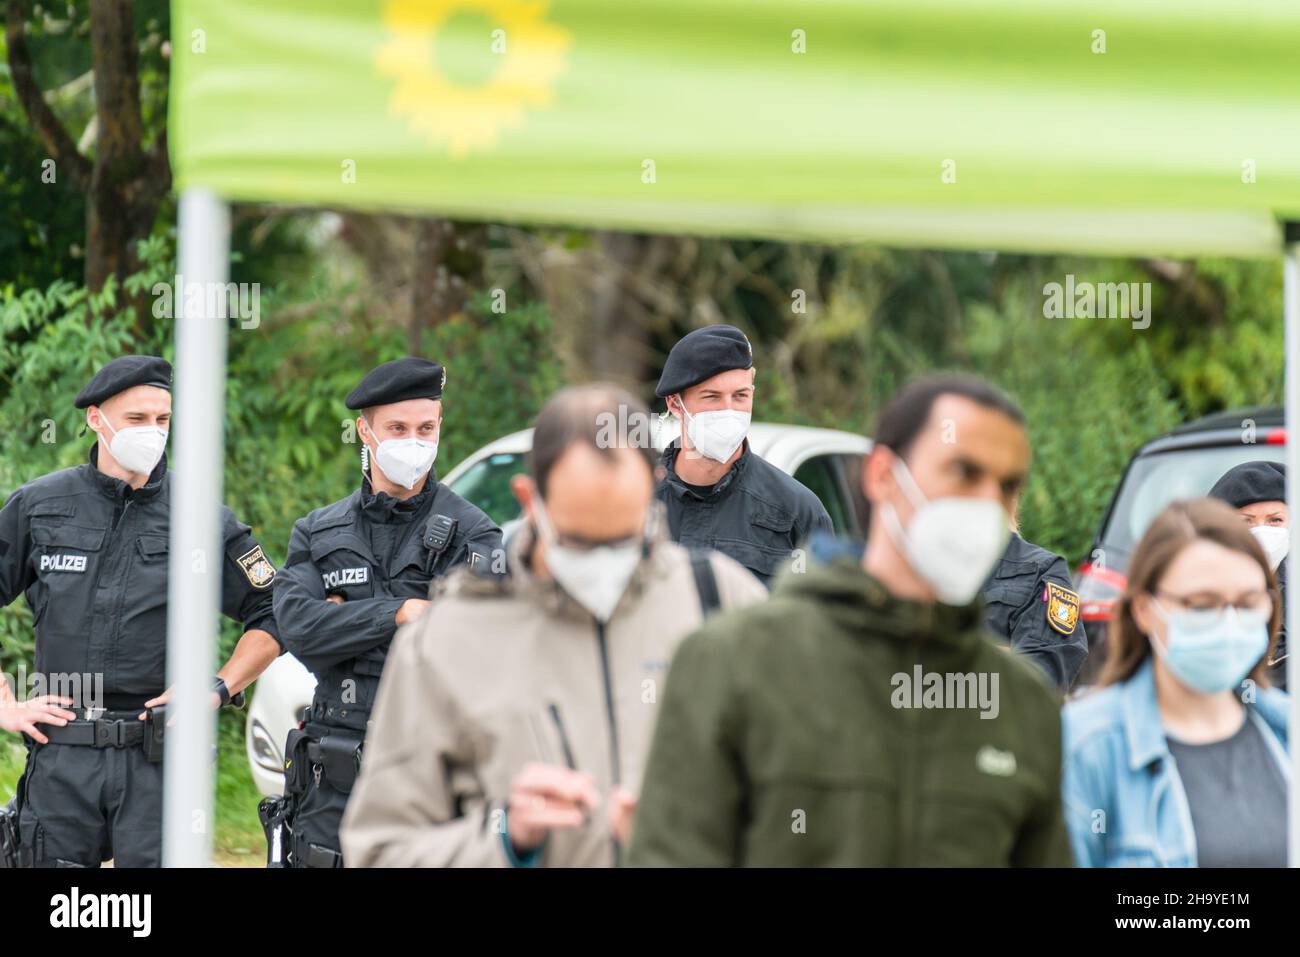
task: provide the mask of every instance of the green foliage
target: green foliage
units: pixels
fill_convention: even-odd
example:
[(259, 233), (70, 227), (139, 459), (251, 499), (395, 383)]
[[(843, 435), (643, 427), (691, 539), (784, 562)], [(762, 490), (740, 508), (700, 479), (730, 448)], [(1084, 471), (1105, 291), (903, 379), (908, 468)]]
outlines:
[[(1041, 313), (1041, 300), (1031, 288), (1017, 292), (1003, 309), (975, 306), (966, 317), (971, 369), (998, 384), (1017, 400), (1026, 415), (1034, 458), (1029, 483), (1022, 494), (1019, 519), (1022, 533), (1032, 541), (1067, 557), (1072, 565), (1086, 555), (1093, 535), (1129, 458), (1139, 445), (1184, 420), (1177, 403), (1167, 396), (1168, 385), (1145, 339), (1136, 331), (1127, 352), (1107, 353), (1087, 320), (1045, 319)], [(1033, 341), (1033, 353), (1027, 353), (1022, 344)]]
[[(49, 153), (36, 134), (17, 99), (8, 70), (5, 39), (0, 36), (0, 290), (45, 289), (57, 279), (80, 281), (83, 268), (85, 216), (85, 198), (72, 182), (67, 169), (49, 168)], [(58, 119), (74, 141), (81, 141), (95, 114), (91, 69), (90, 0), (74, 0), (57, 4), (20, 4), (36, 79)], [(162, 49), (170, 34), (170, 6), (167, 0), (136, 0), (133, 13), (137, 48), (137, 70), (146, 147), (165, 129), (169, 68)], [(163, 222), (175, 218), (163, 210)]]
[[(1127, 461), (1139, 445), (1187, 419), (1236, 406), (1281, 402), (1283, 364), (1280, 272), (1274, 263), (1209, 260), (1183, 264), (870, 249), (841, 249), (830, 264), (809, 250), (792, 247), (769, 263), (777, 287), (808, 290), (806, 312), (764, 302), (752, 321), (738, 320), (755, 336), (758, 416), (763, 419), (870, 432), (881, 406), (908, 380), (928, 370), (955, 368), (979, 373), (1013, 394), (1027, 414), (1035, 460), (1021, 506), (1021, 529), (1028, 538), (1075, 561), (1083, 557)], [(1151, 324), (1138, 330), (1126, 319), (1045, 319), (1043, 285), (1064, 282), (1069, 273), (1079, 282), (1150, 282)]]

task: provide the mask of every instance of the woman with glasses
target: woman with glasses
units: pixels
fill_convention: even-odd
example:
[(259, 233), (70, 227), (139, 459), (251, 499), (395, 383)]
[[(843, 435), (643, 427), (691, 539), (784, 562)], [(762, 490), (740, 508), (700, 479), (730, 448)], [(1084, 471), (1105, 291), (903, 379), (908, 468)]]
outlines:
[(1067, 705), (1064, 714), (1064, 799), (1074, 855), (1079, 866), (1284, 866), (1286, 862), (1286, 801), (1289, 773), (1286, 751), (1287, 695), (1267, 685), (1266, 666), (1281, 618), (1276, 582), (1265, 553), (1235, 511), (1216, 499), (1172, 503), (1155, 519), (1133, 553), (1127, 587), (1110, 628), (1108, 657), (1096, 690)]

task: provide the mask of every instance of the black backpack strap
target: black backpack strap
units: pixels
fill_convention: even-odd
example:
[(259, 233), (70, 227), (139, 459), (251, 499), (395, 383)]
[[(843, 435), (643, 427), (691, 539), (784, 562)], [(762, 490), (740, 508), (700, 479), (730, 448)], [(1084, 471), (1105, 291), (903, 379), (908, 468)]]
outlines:
[(720, 607), (720, 598), (716, 578), (708, 550), (690, 549), (689, 554), (693, 573), (703, 616), (707, 618)]

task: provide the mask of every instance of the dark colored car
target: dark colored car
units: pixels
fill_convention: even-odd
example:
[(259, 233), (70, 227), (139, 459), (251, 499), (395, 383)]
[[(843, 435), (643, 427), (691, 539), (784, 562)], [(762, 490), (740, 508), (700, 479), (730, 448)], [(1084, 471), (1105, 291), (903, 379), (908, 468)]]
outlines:
[(1218, 478), (1235, 465), (1254, 460), (1284, 461), (1286, 436), (1282, 409), (1275, 407), (1261, 407), (1221, 413), (1195, 420), (1143, 445), (1131, 459), (1101, 523), (1087, 559), (1076, 571), (1075, 583), (1081, 599), (1081, 614), (1089, 635), (1090, 653), (1077, 684), (1090, 684), (1098, 674), (1105, 655), (1105, 632), (1115, 603), (1126, 584), (1126, 574), (1133, 549), (1154, 517), (1172, 501), (1206, 495)]

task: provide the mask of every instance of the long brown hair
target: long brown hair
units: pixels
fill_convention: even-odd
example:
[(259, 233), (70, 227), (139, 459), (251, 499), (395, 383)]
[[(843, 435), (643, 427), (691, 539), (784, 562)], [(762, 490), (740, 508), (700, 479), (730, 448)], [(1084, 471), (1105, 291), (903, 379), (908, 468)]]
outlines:
[(1264, 552), (1238, 513), (1218, 499), (1201, 498), (1176, 502), (1167, 507), (1154, 519), (1134, 551), (1129, 568), (1127, 587), (1119, 600), (1107, 634), (1108, 653), (1097, 685), (1102, 686), (1123, 682), (1133, 675), (1151, 652), (1150, 641), (1137, 624), (1132, 611), (1133, 601), (1139, 594), (1154, 593), (1171, 563), (1189, 544), (1202, 539), (1241, 553), (1255, 561), (1265, 573), (1268, 591), (1273, 604), (1269, 627), (1269, 645), (1264, 655), (1247, 676), (1261, 687), (1268, 687), (1265, 664), (1270, 658), (1276, 645), (1282, 615), (1279, 589)]

